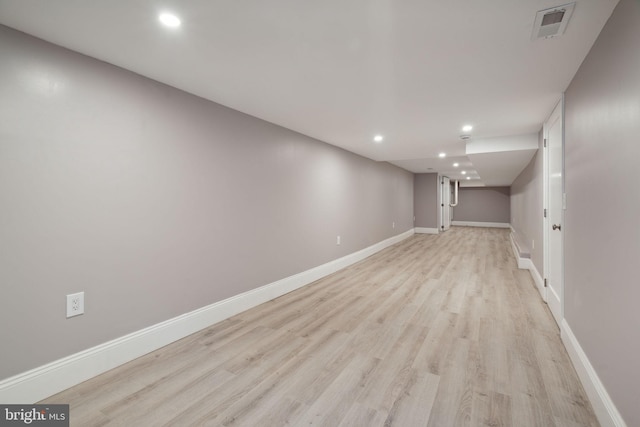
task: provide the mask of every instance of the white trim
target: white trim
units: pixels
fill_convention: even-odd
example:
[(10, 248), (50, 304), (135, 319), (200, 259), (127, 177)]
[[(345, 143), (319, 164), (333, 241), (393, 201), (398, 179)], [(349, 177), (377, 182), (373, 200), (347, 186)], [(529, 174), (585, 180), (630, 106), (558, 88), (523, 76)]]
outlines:
[(450, 207), (451, 191), (451, 179), (447, 176), (442, 176), (440, 179), (439, 184), (441, 188), (440, 194), (441, 198), (439, 203), (442, 214), (441, 216), (442, 220), (440, 224), (439, 223), (440, 228), (443, 232), (449, 230), (452, 224), (453, 216), (452, 208)]
[(441, 206), (443, 202), (442, 197), (442, 187), (441, 180), (443, 176), (439, 174), (437, 176), (437, 212), (438, 219), (437, 222), (437, 228), (438, 230), (442, 229), (443, 225), (443, 212)]
[(530, 273), (543, 300), (546, 301), (546, 295), (543, 278), (541, 276), (531, 258), (523, 258), (519, 256), (519, 251), (515, 240), (513, 232), (510, 236), (511, 243), (513, 252), (519, 269), (526, 269), (530, 271)]
[(530, 259), (520, 257), (520, 253), (517, 246), (514, 236), (514, 235), (513, 231), (510, 235), (510, 238), (511, 244), (515, 259), (516, 259), (518, 268), (521, 269), (528, 269), (528, 263), (526, 263), (526, 259), (530, 261)]
[[(549, 162), (548, 153), (549, 151), (546, 146), (546, 142), (548, 138), (549, 129), (548, 128), (550, 119), (557, 106), (557, 103), (549, 116), (543, 124), (543, 146), (538, 148), (542, 150), (543, 162), (543, 221), (543, 249), (542, 253), (543, 257), (543, 277), (548, 277), (549, 273), (549, 217), (548, 219), (549, 213)], [(542, 300), (546, 301), (546, 289)]]
[(529, 263), (526, 267), (529, 271), (539, 292), (544, 301), (546, 297), (545, 292), (544, 281), (532, 260), (528, 259)]
[(500, 228), (509, 228), (512, 226), (508, 223), (486, 222), (461, 221), (452, 221), (452, 225), (457, 226), (483, 227)]
[(562, 320), (561, 327), (561, 334), (562, 340), (585, 390), (589, 398), (599, 422), (602, 427), (626, 427), (626, 424), (599, 378), (597, 374), (565, 319)]
[[(549, 139), (549, 127), (552, 122), (560, 120), (562, 128), (562, 147), (563, 165), (562, 170), (563, 176), (565, 175), (564, 164), (565, 119), (564, 108), (565, 95), (564, 91), (543, 125), (543, 140), (546, 140), (546, 148), (543, 141), (543, 207), (546, 211), (547, 215), (543, 217), (543, 269), (544, 277), (550, 278), (551, 273), (550, 268), (551, 263), (550, 256), (550, 217), (551, 217), (549, 180), (550, 176), (549, 168), (550, 164), (549, 156), (550, 150), (548, 149)], [(543, 298), (548, 305), (558, 325), (561, 327), (561, 320), (564, 319), (564, 297), (561, 298), (553, 287), (545, 288), (545, 292)], [(561, 231), (561, 240), (562, 244), (560, 256), (561, 270), (560, 278), (556, 278), (559, 284), (556, 288), (559, 288), (560, 293), (564, 294), (564, 231)], [(561, 210), (561, 223), (564, 227), (565, 222), (564, 215), (564, 210)], [(564, 181), (563, 181), (562, 190), (564, 194), (565, 188)]]
[(83, 351), (0, 381), (0, 400), (3, 404), (32, 403), (43, 399), (178, 340), (232, 316), (297, 289), (364, 259), (413, 235), (414, 228), (405, 232), (353, 253), (311, 269), (181, 315)]
[[(569, 355), (573, 365), (589, 398), (599, 422), (602, 427), (626, 427), (626, 423), (618, 411), (583, 350), (568, 324), (564, 318), (560, 325), (562, 341)], [(530, 258), (523, 258), (519, 257), (519, 253), (513, 235), (511, 235), (511, 240), (513, 252), (518, 264), (518, 269), (528, 269), (536, 285), (542, 296), (545, 301), (545, 290), (543, 280), (535, 266)]]
[(437, 228), (431, 228), (419, 227), (415, 227), (414, 229), (416, 234), (439, 234), (439, 232)]

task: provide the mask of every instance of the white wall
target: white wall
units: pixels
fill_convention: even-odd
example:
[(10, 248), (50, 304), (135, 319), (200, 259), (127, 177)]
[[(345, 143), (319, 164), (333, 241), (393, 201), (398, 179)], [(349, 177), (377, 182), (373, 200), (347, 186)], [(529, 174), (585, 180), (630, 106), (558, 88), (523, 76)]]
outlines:
[[(390, 164), (375, 162), (310, 138), (9, 29), (0, 26), (0, 281), (3, 290), (0, 305), (1, 379), (339, 258), (413, 228), (413, 175)], [(65, 294), (80, 291), (86, 291), (86, 314), (69, 320), (65, 318)], [(342, 245), (336, 246), (336, 236), (341, 235)]]
[(640, 258), (640, 198), (638, 194), (638, 161), (640, 157), (640, 49), (640, 2), (636, 0), (621, 0), (567, 90), (565, 97), (565, 181), (567, 198), (565, 244), (565, 317), (585, 353), (628, 426), (640, 426), (640, 369), (638, 363), (640, 355), (640, 279), (638, 265)]

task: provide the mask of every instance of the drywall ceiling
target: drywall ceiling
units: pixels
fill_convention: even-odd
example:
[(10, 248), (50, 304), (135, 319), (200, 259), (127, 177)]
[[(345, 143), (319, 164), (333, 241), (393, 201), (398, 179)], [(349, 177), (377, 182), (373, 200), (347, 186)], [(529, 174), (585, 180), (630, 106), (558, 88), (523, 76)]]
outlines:
[[(565, 90), (619, 0), (578, 0), (565, 34), (559, 38), (531, 41), (536, 11), (563, 4), (563, 0), (494, 1), (456, 0), (393, 1), (387, 0), (320, 1), (142, 0), (85, 1), (81, 0), (0, 0), (0, 23), (107, 62), (378, 161), (389, 161), (414, 172), (446, 172), (455, 158), (471, 164), (465, 166), (477, 179), (476, 185), (484, 185), (487, 166), (524, 160), (519, 156), (482, 155), (484, 171), (476, 167), (473, 157), (466, 156), (465, 143), (459, 140), (463, 124), (473, 124), (472, 138), (490, 138), (537, 133)], [(492, 169), (490, 183), (508, 186), (513, 180), (513, 169), (523, 169), (526, 163)], [(182, 26), (172, 30), (158, 23), (158, 13), (170, 10), (181, 18)], [(377, 133), (385, 137), (381, 143), (372, 142)], [(440, 152), (448, 153), (444, 162), (437, 157)]]

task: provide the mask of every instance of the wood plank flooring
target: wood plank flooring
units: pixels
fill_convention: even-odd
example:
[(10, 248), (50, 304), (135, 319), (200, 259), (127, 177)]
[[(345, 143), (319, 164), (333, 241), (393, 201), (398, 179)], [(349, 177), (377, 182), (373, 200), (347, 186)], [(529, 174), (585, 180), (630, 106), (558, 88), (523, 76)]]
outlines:
[(71, 426), (409, 426), (544, 426), (598, 426), (596, 418), (560, 340), (558, 330), (546, 305), (542, 302), (527, 271), (518, 270), (510, 248), (508, 230), (455, 227), (442, 235), (417, 235), (319, 281), (222, 322), (50, 398), (45, 403), (70, 403)]

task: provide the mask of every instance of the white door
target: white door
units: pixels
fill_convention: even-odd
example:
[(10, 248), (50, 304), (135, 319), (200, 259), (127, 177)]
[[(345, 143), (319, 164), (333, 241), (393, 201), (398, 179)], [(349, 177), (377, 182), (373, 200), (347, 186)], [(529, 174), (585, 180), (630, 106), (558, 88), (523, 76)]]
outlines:
[(560, 101), (544, 126), (544, 134), (546, 138), (546, 146), (545, 153), (547, 161), (546, 181), (547, 185), (547, 217), (544, 222), (546, 243), (546, 257), (545, 274), (547, 281), (546, 301), (556, 321), (560, 326), (564, 313), (564, 274), (563, 270), (564, 258), (563, 248), (564, 222), (564, 212), (563, 142), (563, 101)]
[(441, 187), (440, 191), (441, 197), (441, 214), (442, 222), (440, 227), (441, 231), (445, 231), (449, 230), (451, 223), (451, 210), (450, 206), (451, 198), (451, 192), (450, 179), (447, 177), (441, 177)]

